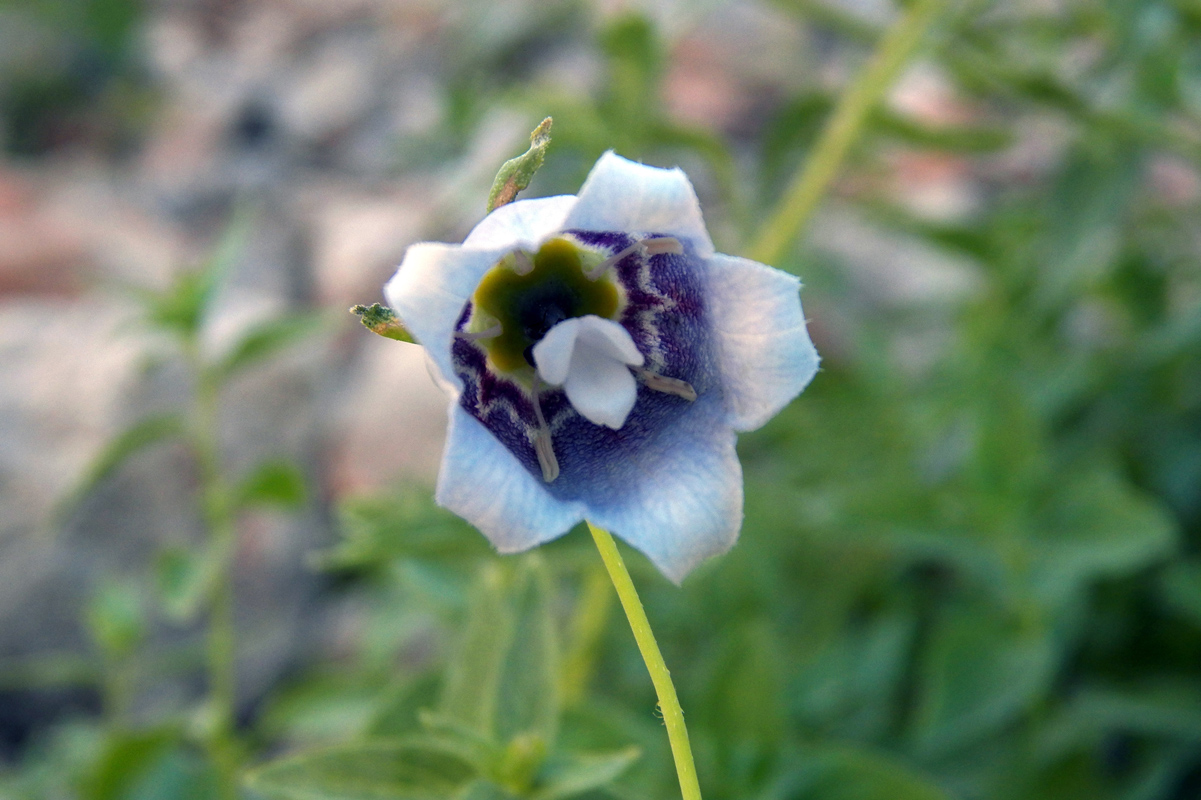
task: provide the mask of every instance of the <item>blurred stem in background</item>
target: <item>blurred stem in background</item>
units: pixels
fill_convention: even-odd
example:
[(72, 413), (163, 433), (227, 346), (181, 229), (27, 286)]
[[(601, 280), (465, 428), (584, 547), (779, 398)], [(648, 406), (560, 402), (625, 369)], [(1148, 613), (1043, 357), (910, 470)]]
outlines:
[(774, 212), (755, 237), (747, 252), (748, 258), (777, 266), (792, 244), (803, 231), (850, 149), (864, 128), (864, 124), (922, 41), (949, 0), (916, 0), (881, 40), (877, 50), (853, 83), (844, 90), (833, 113), (811, 153), (793, 177)]
[(204, 732), (219, 779), (219, 795), (222, 800), (234, 800), (237, 796), (237, 760), (234, 727), (236, 708), (236, 645), (233, 570), (237, 539), (232, 493), (224, 475), (220, 450), (219, 401), (220, 380), (199, 354), (198, 342), (192, 340), (185, 343), (186, 361), (193, 375), (194, 396), (189, 431), (198, 466), (199, 490), (212, 561), (212, 579), (208, 593), (208, 627), (207, 658), (208, 695)]

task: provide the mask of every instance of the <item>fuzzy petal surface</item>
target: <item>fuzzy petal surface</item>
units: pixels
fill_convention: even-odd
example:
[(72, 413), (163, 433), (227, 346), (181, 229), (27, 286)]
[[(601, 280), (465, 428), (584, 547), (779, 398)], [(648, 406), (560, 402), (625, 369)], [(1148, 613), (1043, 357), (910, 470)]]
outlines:
[(699, 202), (691, 184), (680, 168), (666, 169), (647, 166), (627, 160), (609, 151), (601, 157), (591, 171), (580, 191), (577, 202), (567, 215), (566, 227), (595, 231), (653, 232), (689, 239), (701, 257), (712, 254), (714, 249), (704, 224)]
[(737, 540), (743, 517), (743, 488), (741, 467), (735, 451), (735, 433), (723, 421), (724, 409), (715, 401), (690, 412), (684, 421), (654, 445), (655, 452), (644, 454), (640, 476), (626, 484), (624, 496), (593, 500), (586, 515), (593, 523), (606, 528), (645, 554), (665, 576), (677, 584), (702, 561), (728, 551)]
[(731, 425), (737, 430), (746, 431), (761, 427), (803, 390), (816, 374), (819, 358), (808, 334), (799, 296), (800, 282), (791, 275), (747, 259), (717, 254), (707, 259), (710, 309), (722, 382)]
[(585, 509), (582, 503), (556, 499), (549, 494), (542, 482), (515, 463), (514, 456), (478, 421), (456, 403), (452, 403), (449, 412), (449, 428), (436, 490), (436, 502), (476, 526), (500, 553), (519, 552), (541, 544), (566, 532), (584, 518)]
[(521, 245), (531, 249), (564, 227), (565, 220), (578, 200), (574, 195), (557, 196), (512, 202), (496, 209), (474, 227), (462, 244), (466, 247), (481, 249), (494, 249), (499, 248), (509, 250)]

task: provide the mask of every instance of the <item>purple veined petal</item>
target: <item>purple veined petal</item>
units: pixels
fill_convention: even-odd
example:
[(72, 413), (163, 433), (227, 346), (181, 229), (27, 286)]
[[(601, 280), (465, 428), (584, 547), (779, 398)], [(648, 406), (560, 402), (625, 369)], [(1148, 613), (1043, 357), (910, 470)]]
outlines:
[(593, 231), (652, 232), (689, 239), (701, 257), (712, 254), (714, 249), (704, 224), (699, 202), (691, 184), (680, 168), (666, 169), (647, 166), (627, 160), (609, 151), (598, 160), (581, 189), (576, 203), (567, 216), (565, 227)]
[(547, 492), (545, 486), (518, 463), (512, 453), (457, 403), (452, 403), (449, 412), (449, 428), (436, 490), (436, 501), (477, 527), (500, 553), (519, 552), (541, 544), (565, 533), (584, 518), (585, 510), (582, 503), (557, 499)]
[(550, 197), (516, 201), (498, 208), (485, 217), (469, 234), (463, 243), (465, 247), (484, 249), (504, 248), (510, 250), (520, 245), (533, 250), (542, 242), (563, 228), (568, 214), (576, 204), (577, 198), (570, 194)]
[(707, 258), (709, 305), (723, 387), (730, 423), (736, 430), (745, 431), (761, 427), (802, 391), (816, 374), (819, 358), (807, 331), (799, 296), (800, 282), (791, 275), (750, 260), (719, 254)]
[(417, 243), (409, 247), (397, 272), (384, 287), (385, 297), (412, 335), (426, 350), (445, 380), (457, 389), (463, 385), (453, 369), (451, 350), (455, 327), (466, 303), (486, 272), (507, 253), (508, 249), (481, 250), (440, 243)]
[(639, 479), (628, 484), (623, 495), (589, 503), (588, 518), (644, 553), (664, 575), (677, 584), (702, 561), (728, 551), (737, 540), (743, 516), (743, 489), (741, 468), (735, 449), (735, 433), (723, 419), (725, 410), (715, 401), (688, 414), (684, 421), (654, 445), (654, 452), (641, 454), (645, 466)]

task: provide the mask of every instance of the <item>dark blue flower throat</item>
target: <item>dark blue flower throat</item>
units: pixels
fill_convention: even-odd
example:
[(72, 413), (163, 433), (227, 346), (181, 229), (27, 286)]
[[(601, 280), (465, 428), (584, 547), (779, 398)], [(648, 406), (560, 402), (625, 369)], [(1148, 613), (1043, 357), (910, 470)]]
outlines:
[[(699, 258), (689, 242), (681, 242), (681, 251), (650, 255), (634, 244), (661, 236), (572, 230), (547, 243), (536, 255), (508, 255), (481, 281), (482, 288), (464, 308), (457, 323), (451, 356), (456, 373), (463, 383), (460, 404), (514, 454), (523, 466), (541, 480), (544, 474), (534, 443), (545, 421), (558, 462), (559, 477), (545, 486), (553, 495), (562, 500), (601, 498), (634, 482), (658, 449), (656, 443), (692, 415), (711, 413), (721, 400), (710, 326), (706, 317), (704, 275)], [(622, 428), (615, 430), (592, 423), (575, 410), (561, 389), (538, 385), (527, 350), (561, 319), (590, 314), (613, 319), (625, 328), (646, 360), (644, 369), (653, 374), (686, 382), (696, 392), (696, 401), (648, 387), (640, 376), (635, 405)], [(581, 288), (576, 276), (626, 250), (630, 251)], [(544, 280), (514, 280), (531, 277), (548, 265)], [(551, 243), (562, 241), (555, 252), (544, 253)], [(513, 327), (512, 341), (497, 344)], [(580, 253), (578, 267), (568, 249)]]

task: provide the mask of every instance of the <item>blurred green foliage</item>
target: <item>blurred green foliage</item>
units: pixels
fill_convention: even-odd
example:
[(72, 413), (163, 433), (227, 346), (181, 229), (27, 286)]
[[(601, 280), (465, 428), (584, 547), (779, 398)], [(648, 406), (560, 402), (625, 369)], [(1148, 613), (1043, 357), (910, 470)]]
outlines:
[[(1073, 0), (1056, 5), (999, 4), (949, 16), (928, 55), (977, 114), (970, 123), (938, 125), (883, 108), (868, 123), (836, 202), (884, 232), (971, 265), (972, 289), (956, 299), (890, 305), (865, 301), (851, 271), (828, 251), (802, 244), (782, 266), (806, 278), (805, 302), (826, 360), (813, 386), (770, 425), (739, 443), (748, 485), (742, 542), (675, 589), (637, 557), (630, 560), (686, 711), (706, 796), (771, 800), (1187, 800), (1201, 793), (1201, 200), (1157, 189), (1154, 165), (1177, 160), (1194, 179), (1201, 168), (1201, 7), (1189, 0)], [(355, 501), (341, 508), (342, 544), (314, 559), (365, 612), (354, 643), (278, 690), (244, 733), (251, 795), (292, 799), (675, 797), (675, 777), (650, 685), (624, 622), (596, 583), (597, 557), (578, 531), (526, 558), (497, 558), (468, 526), (433, 506), (424, 488)], [(579, 5), (555, 2), (509, 35), (465, 41), (446, 89), (452, 113), (438, 143), (400, 142), (412, 163), (454, 153), (489, 108), (501, 103), (556, 117), (556, 139), (533, 190), (569, 193), (604, 148), (654, 163), (688, 162), (717, 197), (705, 210), (718, 229), (748, 237), (807, 153), (837, 97), (822, 87), (783, 97), (736, 142), (671, 121), (661, 107), (664, 38), (647, 19), (632, 15), (591, 28)], [(207, 798), (213, 770), (184, 723), (133, 729), (78, 722), (38, 745), (0, 787), (11, 798)], [(978, 170), (984, 191), (978, 208), (949, 222), (919, 217), (880, 186), (888, 152), (936, 153)], [(606, 78), (594, 94), (568, 96), (524, 83), (522, 53), (541, 42), (587, 34), (604, 61)], [(852, 51), (864, 50), (881, 32), (821, 1), (779, 0), (774, 5)], [(117, 658), (139, 643), (137, 607), (116, 591), (99, 596), (90, 616), (100, 648)], [(159, 582), (170, 609), (186, 617), (207, 575), (202, 556), (166, 553)], [(988, 177), (1039, 119), (1061, 133), (1041, 166), (1010, 182)], [(201, 275), (152, 307), (160, 324), (190, 336), (205, 289)], [(296, 502), (296, 476), (270, 464), (244, 487), (248, 500)], [(115, 444), (129, 449), (176, 430), (158, 421)], [(257, 358), (291, 335), (267, 332), (243, 349)], [(898, 356), (900, 342), (927, 342), (918, 364)]]
[(7, 28), (5, 51), (0, 56), (0, 145), (8, 155), (26, 158), (43, 157), (84, 142), (98, 144), (113, 155), (128, 151), (148, 117), (154, 101), (133, 47), (143, 13), (142, 0), (0, 0), (0, 26)]

